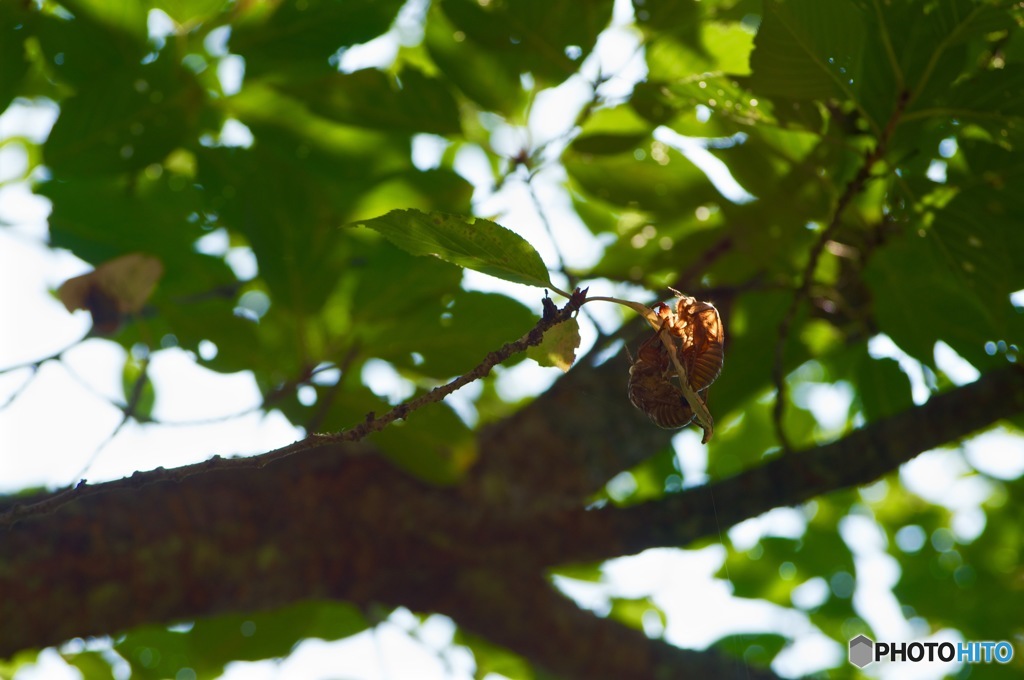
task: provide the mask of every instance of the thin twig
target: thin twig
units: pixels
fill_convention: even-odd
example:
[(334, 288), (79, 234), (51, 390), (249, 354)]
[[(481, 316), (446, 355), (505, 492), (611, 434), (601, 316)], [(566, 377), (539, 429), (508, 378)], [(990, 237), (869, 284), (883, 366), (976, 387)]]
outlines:
[(90, 337), (88, 333), (77, 340), (58, 351), (45, 357), (22, 363), (0, 368), (0, 374), (4, 374), (25, 368), (39, 369), (43, 363), (53, 360), (60, 360), (64, 353), (77, 346)]
[(113, 440), (130, 420), (135, 416), (142, 398), (145, 386), (149, 379), (148, 375), (149, 357), (141, 361), (141, 369), (133, 384), (131, 392), (127, 397), (127, 402), (122, 410), (123, 414), (119, 423), (112, 431), (95, 449), (81, 469), (72, 479), (84, 481), (85, 476), (101, 453)]
[(555, 325), (566, 321), (579, 311), (580, 307), (586, 300), (586, 289), (577, 289), (562, 308), (543, 315), (534, 328), (520, 338), (487, 355), (483, 361), (468, 373), (413, 400), (400, 405), (378, 419), (373, 413), (367, 414), (366, 420), (351, 429), (332, 434), (314, 434), (283, 448), (255, 457), (226, 459), (216, 455), (204, 462), (170, 470), (160, 468), (147, 472), (136, 472), (132, 476), (99, 485), (89, 485), (84, 479), (55, 493), (41, 501), (25, 504), (15, 504), (0, 516), (0, 530), (26, 518), (50, 514), (72, 501), (98, 494), (125, 488), (138, 488), (161, 482), (180, 482), (194, 475), (214, 470), (261, 469), (272, 463), (326, 444), (341, 442), (356, 443), (372, 433), (382, 430), (396, 420), (406, 418), (412, 412), (430, 403), (438, 402), (461, 387), (485, 376), (496, 366), (516, 354), (541, 343), (544, 333)]
[(0, 405), (0, 410), (5, 409), (18, 398), (33, 381), (38, 374), (39, 366), (40, 365), (34, 364), (24, 367), (30, 369), (30, 372), (28, 376)]
[(565, 270), (565, 258), (560, 248), (555, 235), (554, 229), (550, 222), (537, 194), (533, 182), (537, 174), (531, 172), (525, 181), (526, 187), (536, 213), (540, 220), (552, 245), (556, 257), (557, 263), (556, 270), (563, 274), (569, 282), (571, 287), (574, 285), (574, 281)]
[(317, 405), (317, 409), (307, 422), (306, 427), (306, 432), (316, 432), (324, 421), (339, 391), (341, 391), (352, 363), (358, 355), (359, 342), (354, 342), (347, 351), (340, 364), (335, 367), (340, 373), (338, 380), (326, 392), (324, 396)]
[(576, 289), (571, 295), (567, 303), (553, 314), (545, 314), (533, 328), (518, 340), (506, 344), (499, 349), (488, 354), (482, 362), (469, 372), (412, 400), (399, 405), (381, 417), (374, 417), (373, 413), (368, 414), (366, 420), (355, 427), (338, 433), (320, 436), (327, 441), (336, 441), (356, 442), (375, 432), (382, 430), (396, 420), (404, 419), (412, 412), (428, 404), (437, 402), (464, 386), (488, 375), (493, 367), (505, 361), (513, 355), (540, 344), (546, 331), (552, 327), (567, 320), (579, 311), (580, 307), (586, 300), (586, 289), (582, 290)]
[(801, 304), (809, 293), (821, 255), (841, 224), (842, 215), (852, 201), (864, 188), (870, 178), (873, 167), (885, 154), (889, 143), (910, 98), (909, 91), (904, 90), (900, 95), (895, 108), (875, 147), (865, 155), (864, 162), (854, 177), (847, 185), (837, 201), (830, 220), (813, 247), (801, 277), (801, 282), (792, 299), (780, 324), (775, 347), (772, 378), (776, 392), (776, 398), (773, 410), (773, 423), (779, 443), (785, 452), (791, 451), (792, 447), (783, 427), (786, 394), (783, 358), (785, 347), (788, 342), (794, 320)]

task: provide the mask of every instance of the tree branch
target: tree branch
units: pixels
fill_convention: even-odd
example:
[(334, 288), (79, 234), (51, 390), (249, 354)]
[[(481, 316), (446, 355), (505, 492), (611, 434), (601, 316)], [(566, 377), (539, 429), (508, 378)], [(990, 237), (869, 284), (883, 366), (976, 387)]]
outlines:
[[(797, 505), (827, 492), (869, 483), (925, 451), (956, 440), (1003, 419), (1024, 412), (1024, 366), (1012, 365), (982, 376), (978, 381), (932, 398), (925, 404), (872, 424), (830, 444), (782, 456), (729, 478), (658, 500), (626, 508), (608, 507), (592, 511), (566, 511), (546, 531), (558, 536), (558, 545), (537, 542), (532, 551), (546, 565), (602, 560), (655, 547), (682, 546), (704, 537), (717, 536), (720, 527), (728, 527), (777, 507)], [(547, 549), (547, 560), (539, 557)]]
[[(586, 299), (586, 290), (576, 289), (562, 308), (546, 307), (545, 313), (533, 328), (516, 341), (507, 343), (497, 350), (488, 354), (483, 361), (470, 371), (410, 401), (402, 403), (378, 418), (373, 412), (367, 414), (365, 420), (352, 428), (331, 434), (314, 434), (289, 446), (243, 461), (226, 461), (217, 457), (196, 466), (188, 466), (172, 473), (174, 482), (194, 474), (195, 469), (209, 470), (211, 466), (226, 466), (232, 468), (262, 468), (269, 463), (318, 447), (326, 443), (359, 442), (371, 434), (382, 430), (395, 421), (406, 418), (410, 413), (431, 403), (435, 403), (469, 383), (484, 377), (496, 366), (515, 354), (541, 343), (544, 333), (552, 327), (567, 320), (578, 311)], [(88, 485), (83, 478), (78, 483), (65, 488), (37, 502), (12, 503), (6, 512), (0, 503), (0, 529), (31, 515), (51, 513), (62, 505), (77, 499), (110, 490), (111, 485)], [(131, 414), (132, 404), (128, 405), (125, 418), (100, 449), (114, 437)], [(129, 478), (133, 485), (145, 484), (149, 476), (136, 474)], [(162, 477), (156, 481), (167, 481)]]
[[(871, 481), (919, 453), (1024, 410), (1024, 369), (1014, 364), (928, 401), (925, 405), (871, 425), (835, 443), (780, 458), (729, 479), (656, 502), (628, 508), (582, 509), (582, 503), (524, 503), (510, 510), (470, 479), (452, 490), (430, 486), (393, 467), (368, 445), (318, 440), (301, 443), (302, 455), (213, 460), (185, 468), (138, 473), (125, 480), (87, 487), (44, 514), (30, 515), (0, 530), (0, 658), (20, 649), (41, 647), (79, 636), (112, 634), (143, 623), (171, 622), (230, 612), (267, 610), (305, 599), (337, 598), (364, 605), (380, 601), (445, 612), (518, 652), (559, 669), (552, 651), (543, 656), (543, 639), (557, 631), (560, 616), (603, 641), (609, 634), (602, 623), (580, 623), (561, 606), (545, 621), (542, 608), (488, 623), (496, 606), (510, 606), (520, 582), (541, 576), (545, 566), (575, 561), (604, 559), (658, 546), (682, 545), (776, 506), (797, 504), (821, 493)], [(558, 451), (565, 441), (545, 409), (527, 408), (490, 431), (484, 457), (502, 458), (501, 444), (547, 432), (558, 436), (531, 451), (537, 467), (559, 470)], [(555, 414), (572, 423), (588, 418), (596, 436), (615, 440), (628, 425), (597, 422), (576, 394), (560, 394), (556, 383), (547, 408), (572, 398), (577, 408)], [(692, 668), (710, 660), (650, 650), (645, 664), (667, 655)], [(595, 667), (616, 667), (600, 646), (592, 648)], [(475, 590), (479, 571), (487, 571), (492, 600)], [(476, 613), (466, 598), (493, 605)], [(580, 374), (600, 380), (604, 366)], [(586, 478), (566, 485), (580, 488), (594, 482)], [(620, 379), (617, 365), (607, 379)], [(712, 492), (719, 516), (710, 511)], [(567, 470), (581, 462), (570, 457)], [(565, 384), (579, 389), (581, 379)]]
[(425, 594), (420, 608), (448, 614), (465, 629), (518, 652), (560, 678), (588, 680), (620, 680), (624, 678), (715, 678), (743, 680), (777, 680), (778, 676), (767, 670), (749, 666), (741, 660), (713, 652), (698, 652), (681, 649), (657, 639), (650, 639), (642, 632), (582, 610), (536, 573), (524, 573), (515, 578), (499, 571), (473, 570), (462, 574), (438, 591), (434, 584), (419, 591)]
[(865, 154), (864, 161), (856, 174), (845, 187), (837, 201), (828, 224), (819, 236), (811, 250), (798, 287), (780, 325), (775, 346), (772, 379), (777, 394), (773, 408), (773, 422), (778, 440), (784, 451), (789, 452), (792, 448), (783, 425), (786, 395), (785, 374), (783, 357), (799, 307), (810, 292), (821, 255), (839, 227), (846, 209), (856, 196), (863, 191), (871, 176), (872, 169), (885, 155), (890, 140), (910, 99), (910, 92), (905, 90), (900, 93), (891, 116), (872, 150)]
[(245, 459), (199, 464), (188, 474), (160, 470), (136, 475), (135, 484), (113, 483), (107, 493), (78, 498), (46, 516), (31, 516), (5, 531), (0, 548), (0, 657), (82, 636), (116, 633), (132, 626), (189, 619), (234, 611), (260, 611), (307, 599), (341, 599), (365, 606), (378, 603), (449, 614), (466, 628), (506, 646), (544, 668), (568, 678), (705, 677), (772, 679), (777, 676), (713, 652), (687, 652), (580, 609), (548, 584), (543, 572), (527, 559), (527, 544), (506, 544), (504, 531), (491, 531), (498, 516), (468, 512), (456, 494), (413, 480), (358, 444), (321, 443), (303, 455), (275, 459), (262, 469)]

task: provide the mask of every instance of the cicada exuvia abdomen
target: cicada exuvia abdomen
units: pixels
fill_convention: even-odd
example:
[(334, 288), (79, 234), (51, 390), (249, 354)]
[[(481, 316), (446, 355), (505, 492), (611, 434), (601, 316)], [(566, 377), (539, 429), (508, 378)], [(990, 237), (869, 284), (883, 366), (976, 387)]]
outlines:
[[(664, 305), (659, 305), (656, 312), (662, 320), (662, 328), (671, 334), (671, 343), (678, 347), (678, 360), (686, 370), (689, 387), (702, 398), (721, 371), (723, 363), (724, 330), (715, 306), (681, 294), (674, 311)], [(674, 429), (683, 427), (693, 420), (694, 415), (680, 388), (676, 371), (658, 331), (641, 345), (630, 369), (628, 392), (631, 403), (643, 412), (659, 427)]]
[(687, 332), (683, 333), (682, 361), (687, 370), (690, 387), (698, 392), (705, 390), (715, 381), (720, 374), (724, 363), (724, 328), (717, 310), (712, 304), (686, 296), (680, 296), (677, 306), (676, 315), (677, 323), (685, 323)]

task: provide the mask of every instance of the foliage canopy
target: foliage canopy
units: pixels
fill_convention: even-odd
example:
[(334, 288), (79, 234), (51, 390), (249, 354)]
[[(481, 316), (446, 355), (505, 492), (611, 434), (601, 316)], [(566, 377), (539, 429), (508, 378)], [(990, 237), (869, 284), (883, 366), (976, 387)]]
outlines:
[[(1024, 288), (1024, 15), (1019, 4), (1000, 0), (633, 0), (484, 0), (387, 1), (47, 0), (0, 3), (0, 106), (55, 101), (60, 113), (44, 143), (11, 137), (27, 153), (32, 190), (52, 202), (48, 243), (98, 267), (138, 252), (157, 259), (160, 280), (141, 309), (114, 311), (108, 340), (125, 347), (125, 416), (150, 423), (155, 389), (138, 358), (176, 346), (216, 373), (251, 371), (269, 408), (311, 432), (344, 430), (392, 407), (360, 378), (368, 360), (390, 363), (418, 395), (462, 373), (538, 323), (543, 288), (587, 286), (599, 296), (676, 289), (717, 304), (726, 326), (726, 368), (709, 395), (720, 429), (706, 449), (706, 477), (686, 478), (669, 437), (638, 417), (626, 399), (624, 363), (616, 358), (617, 382), (606, 381), (599, 356), (620, 338), (635, 346), (640, 326), (605, 322), (585, 357), (548, 393), (564, 421), (643, 447), (563, 483), (577, 505), (648, 507), (804, 449), (814, 449), (914, 409), (924, 417), (931, 401), (915, 400), (907, 367), (919, 365), (930, 396), (958, 388), (935, 354), (941, 341), (985, 377), (1019, 367), (1024, 311), (1010, 296)], [(796, 609), (837, 645), (870, 628), (851, 596), (862, 569), (842, 528), (868, 517), (902, 574), (891, 590), (921, 635), (952, 628), (967, 640), (1022, 639), (1020, 561), (1024, 547), (1021, 470), (1001, 475), (977, 469), (961, 452), (938, 453), (984, 487), (977, 531), (958, 531), (953, 507), (927, 500), (901, 483), (897, 459), (865, 479), (839, 465), (823, 490), (841, 489), (891, 473), (869, 491), (835, 490), (802, 507), (798, 536), (765, 535), (752, 548), (726, 540), (722, 571), (737, 595)], [(140, 678), (174, 677), (182, 667), (215, 678), (229, 661), (282, 656), (306, 636), (338, 639), (371, 626), (365, 605), (323, 598), (278, 609), (201, 618), (187, 631), (159, 619), (114, 638), (113, 648)], [(489, 375), (465, 419), (444, 403), (431, 404), (367, 439), (406, 475), (447, 487), (493, 489), (473, 472), (505, 440), (493, 433), (530, 420), (530, 403), (505, 400)], [(487, 642), (470, 621), (456, 640), (473, 650), (478, 672), (542, 678), (549, 661), (513, 635)], [(723, 638), (715, 649), (766, 669), (793, 640), (784, 630)], [(509, 196), (526, 197), (548, 229), (527, 242), (502, 214), (473, 215)], [(456, 264), (537, 289), (532, 308), (510, 294), (470, 290)], [(808, 396), (827, 383), (849, 396), (832, 423), (816, 419)], [(645, 598), (613, 600), (607, 617), (637, 629), (656, 606)], [(997, 396), (1013, 419), (1001, 421), (1020, 447), (1024, 393), (1019, 380)], [(64, 655), (87, 678), (111, 677), (109, 657), (92, 650)], [(555, 450), (538, 443), (533, 482), (561, 474)], [(1024, 653), (1010, 665), (975, 668), (972, 677), (1015, 677)], [(827, 586), (819, 599), (798, 606), (793, 592), (808, 582)], [(935, 441), (946, 445), (1001, 418), (994, 416)], [(902, 350), (902, 361), (875, 352), (881, 334)], [(561, 131), (537, 115), (571, 108)], [(604, 488), (611, 476), (629, 470), (626, 492)], [(843, 655), (827, 670), (830, 677), (853, 677)], [(557, 395), (572, 380), (591, 381), (571, 399)], [(724, 168), (708, 174), (710, 162), (686, 144), (703, 146)], [(601, 252), (583, 265), (573, 238)], [(614, 40), (633, 42), (632, 68), (615, 48)], [(381, 65), (351, 68), (367, 52)], [(796, 492), (765, 508), (807, 500)], [(489, 176), (470, 170), (483, 157)], [(240, 252), (256, 266), (238, 267)]]

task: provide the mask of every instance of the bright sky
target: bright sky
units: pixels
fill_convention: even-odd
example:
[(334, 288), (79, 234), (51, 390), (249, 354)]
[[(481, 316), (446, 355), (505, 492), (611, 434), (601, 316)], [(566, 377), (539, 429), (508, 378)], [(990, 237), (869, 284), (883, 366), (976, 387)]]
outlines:
[[(108, 442), (122, 415), (111, 403), (123, 401), (120, 373), (126, 354), (114, 343), (92, 339), (66, 352), (60, 362), (46, 362), (34, 377), (29, 367), (1, 373), (0, 385), (0, 493), (40, 485), (55, 487), (75, 482), (84, 474), (91, 482), (118, 478), (140, 469), (179, 466), (217, 455), (266, 452), (303, 436), (279, 414), (254, 412), (261, 399), (251, 374), (220, 375), (200, 368), (189, 354), (176, 348), (153, 353), (150, 370), (158, 394), (154, 414), (161, 422), (202, 424), (127, 426)], [(585, 607), (607, 613), (611, 597), (650, 597), (667, 613), (666, 627), (654, 616), (647, 622), (647, 632), (684, 647), (702, 648), (727, 632), (777, 631), (798, 640), (778, 658), (775, 670), (787, 676), (810, 672), (844, 659), (845, 649), (820, 633), (800, 611), (732, 598), (727, 582), (712, 579), (725, 557), (721, 545), (697, 550), (653, 550), (607, 563), (602, 584), (557, 579), (559, 587)], [(87, 312), (68, 313), (50, 292), (65, 280), (90, 268), (68, 253), (46, 248), (48, 201), (33, 195), (23, 181), (27, 156), (17, 143), (0, 147), (0, 289), (0, 317), (9, 331), (0, 334), (0, 369), (31, 362), (73, 345), (90, 328)], [(471, 679), (474, 663), (468, 651), (451, 645), (454, 626), (445, 616), (430, 616), (423, 624), (403, 609), (375, 629), (339, 642), (306, 641), (284, 661), (232, 664), (224, 677), (231, 680), (339, 677), (366, 680)], [(500, 192), (491, 192), (491, 169), (481, 149), (465, 149), (457, 156), (456, 169), (476, 185), (475, 208), (525, 236), (552, 266), (561, 252), (571, 266), (585, 266), (599, 258), (603, 247), (578, 219), (563, 188), (564, 170), (555, 162), (534, 181), (547, 218), (557, 226), (557, 251), (521, 182), (509, 182)], [(980, 503), (989, 495), (984, 483), (967, 479), (964, 459), (995, 477), (1014, 478), (1024, 472), (1024, 446), (1019, 438), (998, 430), (967, 442), (962, 451), (930, 451), (904, 467), (900, 479), (917, 494), (955, 509), (954, 531), (961, 537), (975, 536), (985, 525)], [(898, 639), (958, 640), (956, 632), (919, 630), (905, 619), (890, 591), (899, 574), (896, 561), (885, 554), (885, 539), (867, 517), (847, 517), (842, 534), (856, 552), (858, 578), (855, 603), (861, 616), (882, 636)], [(492, 139), (497, 150), (512, 155), (527, 141), (559, 140), (591, 93), (585, 78), (577, 76), (536, 98), (528, 131), (495, 122)], [(584, 77), (616, 73), (601, 89), (604, 96), (625, 96), (646, 73), (628, 0), (616, 0), (615, 23), (583, 66)], [(418, 41), (415, 17), (425, 3), (412, 0), (389, 36), (341, 54), (340, 68), (347, 70), (389, 63), (399, 41)], [(57, 108), (44, 102), (18, 102), (0, 117), (0, 140), (19, 134), (41, 142), (54, 122)], [(733, 201), (752, 199), (698, 141), (661, 128), (657, 139), (681, 150)], [(729, 536), (741, 547), (753, 547), (763, 534), (800, 536), (806, 520), (802, 509), (779, 509), (730, 529)], [(510, 398), (543, 391), (560, 373), (526, 362), (504, 372), (499, 389)], [(848, 406), (853, 391), (844, 385), (817, 385), (803, 393), (807, 404), (826, 428)], [(706, 451), (694, 432), (682, 432), (674, 441), (688, 482), (701, 479), (707, 467)], [(871, 343), (873, 355), (897, 357), (912, 380), (918, 403), (928, 396), (921, 367), (882, 335)], [(19, 680), (74, 678), (79, 674), (51, 650), (16, 676)], [(537, 291), (467, 271), (464, 286), (513, 294), (531, 307), (540, 307)], [(363, 376), (377, 392), (397, 400), (409, 392), (385, 362), (373, 362)], [(977, 372), (942, 343), (936, 349), (937, 362), (960, 384), (977, 378)], [(940, 678), (946, 665), (890, 665), (872, 678)], [(414, 141), (414, 160), (422, 168), (439, 162), (444, 140), (423, 134)], [(828, 594), (828, 585), (819, 579), (798, 587), (793, 599), (800, 606), (814, 606)], [(228, 56), (217, 69), (227, 91), (236, 90), (243, 77), (244, 62)], [(252, 140), (247, 128), (235, 120), (225, 127), (221, 143), (246, 145)], [(593, 305), (597, 321), (609, 330), (621, 321), (618, 309)], [(471, 415), (472, 385), (451, 400), (459, 412)], [(149, 24), (154, 37), (168, 33), (169, 18), (155, 11)], [(238, 248), (227, 257), (236, 268), (252, 267), (251, 255)], [(617, 477), (610, 490), (629, 489), (629, 475)], [(584, 321), (584, 347), (594, 342), (595, 330)], [(601, 284), (603, 294), (638, 295)], [(548, 158), (556, 159), (562, 148), (552, 142)], [(222, 31), (209, 40), (222, 46), (227, 36)], [(116, 675), (125, 677), (128, 669), (122, 661)], [(203, 247), (227, 249), (213, 240)]]

